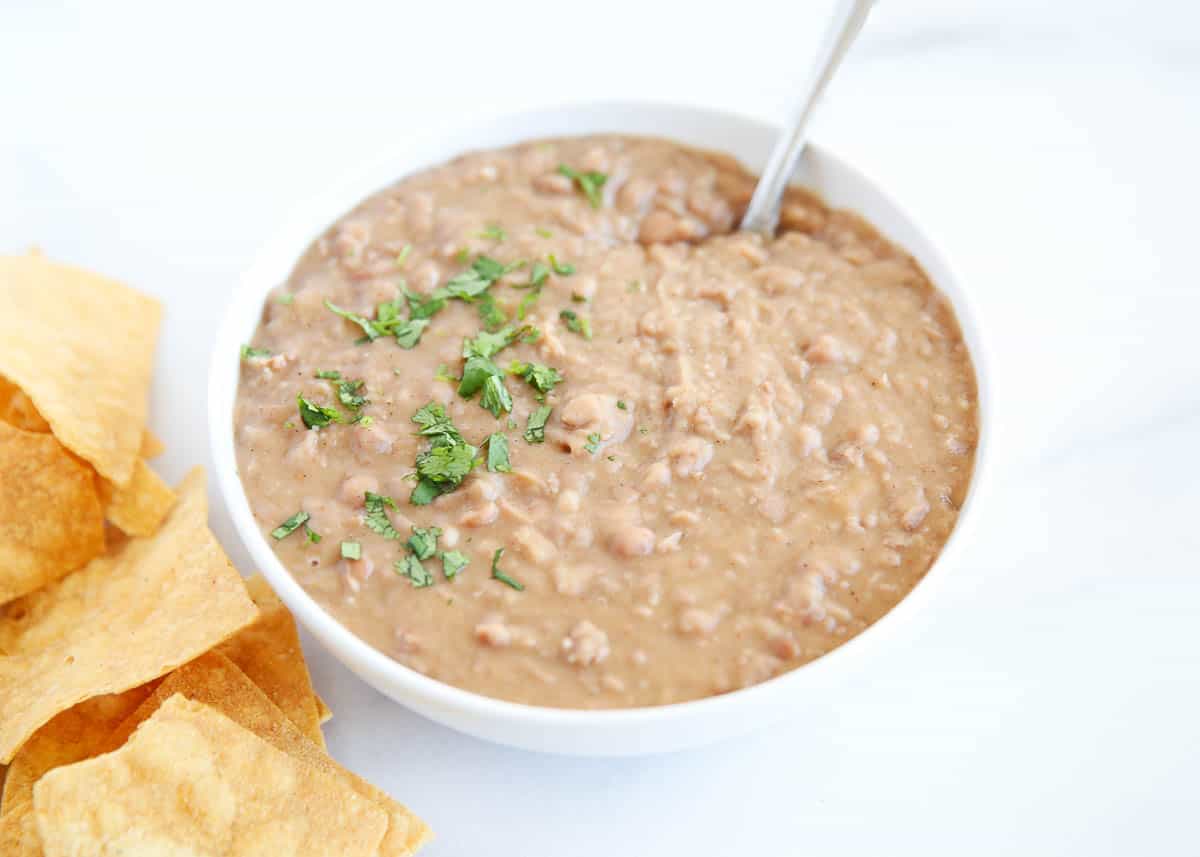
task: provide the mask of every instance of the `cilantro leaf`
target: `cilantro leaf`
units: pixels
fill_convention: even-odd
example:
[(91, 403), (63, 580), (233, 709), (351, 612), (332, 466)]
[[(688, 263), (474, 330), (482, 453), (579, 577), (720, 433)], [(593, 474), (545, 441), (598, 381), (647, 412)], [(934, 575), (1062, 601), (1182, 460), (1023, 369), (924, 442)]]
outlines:
[(299, 511), (283, 522), (271, 532), (272, 537), (277, 540), (281, 540), (293, 532), (308, 521), (310, 517), (308, 513), (304, 511)]
[(587, 441), (584, 446), (585, 450), (594, 455), (597, 452), (602, 441), (600, 434), (594, 432), (587, 435)]
[(502, 242), (506, 240), (507, 234), (503, 228), (498, 224), (489, 224), (483, 232), (478, 233), (477, 237)]
[(520, 376), (541, 393), (548, 393), (558, 384), (565, 380), (563, 375), (556, 369), (547, 365), (534, 362), (524, 363), (513, 360), (508, 369), (509, 374)]
[(394, 562), (394, 566), (398, 574), (409, 579), (414, 588), (423, 588), (433, 585), (434, 577), (423, 565), (415, 555), (410, 554)]
[(424, 436), (439, 439), (443, 442), (452, 444), (462, 441), (462, 437), (447, 415), (443, 406), (438, 403), (430, 402), (418, 410), (411, 419), (421, 427), (419, 434)]
[(545, 427), (550, 414), (552, 410), (551, 406), (541, 406), (530, 414), (524, 435), (524, 439), (529, 443), (542, 443), (545, 439)]
[(348, 380), (338, 381), (336, 388), (339, 401), (346, 407), (357, 411), (370, 402), (361, 394), (365, 382), (361, 380)]
[(492, 413), (498, 419), (502, 411), (511, 412), (513, 405), (513, 401), (511, 395), (504, 384), (502, 375), (489, 375), (485, 381), (480, 402), (481, 406)]
[(492, 295), (485, 292), (476, 303), (481, 321), (487, 330), (494, 330), (504, 325), (508, 318), (506, 314)]
[(427, 505), (439, 496), (453, 489), (451, 486), (440, 486), (427, 479), (420, 479), (410, 495), (410, 504), (417, 506), (422, 506)]
[(514, 328), (510, 326), (495, 332), (482, 331), (475, 338), (463, 341), (462, 356), (468, 358), (475, 356), (490, 358), (504, 348), (510, 345), (523, 335), (530, 330), (529, 326)]
[(419, 560), (426, 560), (436, 553), (438, 537), (442, 534), (442, 530), (436, 526), (425, 528), (414, 527), (412, 536), (407, 540), (407, 547)]
[(395, 509), (396, 505), (392, 498), (371, 492), (365, 492), (364, 499), (364, 512), (363, 521), (368, 528), (387, 539), (396, 540), (400, 539), (400, 533), (393, 527), (387, 512), (388, 507)]
[(302, 394), (298, 394), (297, 399), (300, 417), (305, 426), (311, 429), (321, 428), (335, 422), (344, 422), (345, 418), (336, 408), (317, 405), (313, 403)]
[(606, 174), (594, 171), (580, 172), (564, 164), (559, 164), (558, 172), (575, 182), (588, 200), (593, 208), (600, 208), (602, 204), (602, 189), (608, 178)]
[(441, 556), (443, 567), (443, 573), (447, 580), (452, 579), (469, 564), (468, 558), (460, 552), (456, 551), (442, 551)]
[(476, 355), (468, 357), (464, 366), (462, 379), (457, 390), (458, 394), (464, 398), (470, 398), (483, 387), (489, 377), (502, 375), (502, 371), (487, 357)]
[(427, 320), (442, 310), (446, 304), (446, 296), (438, 296), (436, 292), (429, 297), (425, 297), (405, 291), (404, 296), (409, 305), (410, 320)]
[(352, 322), (360, 327), (368, 341), (373, 341), (382, 335), (380, 331), (375, 325), (373, 321), (363, 316), (341, 308), (326, 299), (324, 302), (326, 308), (345, 319)]
[(322, 540), (322, 536), (314, 531), (305, 523), (304, 528), (305, 536), (310, 543), (317, 544)]
[(592, 340), (592, 333), (590, 320), (585, 317), (581, 317), (571, 310), (564, 309), (559, 314), (569, 330), (579, 334), (588, 340)]
[(575, 273), (576, 269), (574, 265), (570, 263), (559, 263), (554, 254), (549, 254), (548, 259), (555, 274), (562, 276), (569, 276)]
[(320, 370), (315, 373), (315, 377), (318, 379), (327, 380), (339, 380), (341, 377), (341, 373), (336, 370)]
[(398, 345), (405, 349), (412, 349), (418, 344), (425, 329), (430, 323), (428, 318), (411, 318), (400, 323), (395, 327), (394, 336)]
[(416, 461), (417, 471), (422, 480), (426, 480), (440, 486), (445, 484), (456, 488), (477, 464), (476, 455), (478, 451), (474, 446), (461, 441), (452, 445), (436, 445), (429, 450), (418, 454)]
[(406, 244), (396, 256), (395, 263), (398, 268), (404, 267), (410, 254), (411, 254), (412, 248), (411, 244)]
[(491, 571), (491, 577), (504, 583), (517, 591), (523, 591), (525, 586), (510, 576), (499, 568), (499, 563), (506, 549), (502, 547), (496, 550), (493, 557)]
[(495, 432), (489, 436), (488, 441), (487, 469), (491, 472), (511, 472), (511, 467), (509, 451), (509, 443), (506, 435), (501, 432)]
[(255, 348), (245, 344), (241, 346), (240, 355), (243, 360), (249, 360), (259, 358), (266, 358), (272, 356), (273, 352), (268, 349)]

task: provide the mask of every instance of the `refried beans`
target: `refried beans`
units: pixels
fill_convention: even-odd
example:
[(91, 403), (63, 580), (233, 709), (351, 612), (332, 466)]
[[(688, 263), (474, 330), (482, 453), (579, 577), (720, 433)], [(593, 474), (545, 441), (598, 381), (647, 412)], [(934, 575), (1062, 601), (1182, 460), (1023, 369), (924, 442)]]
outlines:
[(910, 257), (853, 214), (829, 209), (803, 190), (790, 191), (775, 240), (735, 231), (755, 179), (731, 158), (657, 139), (591, 135), (468, 154), (399, 182), (367, 199), (317, 239), (264, 307), (261, 324), (244, 351), (234, 426), (240, 475), (256, 518), (284, 564), (313, 597), (356, 634), (402, 663), (438, 680), (491, 697), (558, 707), (609, 708), (676, 703), (753, 685), (824, 655), (878, 620), (918, 583), (947, 541), (971, 477), (977, 432), (976, 386), (971, 361), (951, 307)]

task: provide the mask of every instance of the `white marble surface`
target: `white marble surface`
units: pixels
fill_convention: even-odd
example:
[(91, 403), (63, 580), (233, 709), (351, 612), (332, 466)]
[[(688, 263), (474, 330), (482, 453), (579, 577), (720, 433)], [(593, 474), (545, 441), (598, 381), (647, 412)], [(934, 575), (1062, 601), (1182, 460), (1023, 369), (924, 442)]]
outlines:
[[(929, 228), (975, 290), (998, 376), (999, 438), (985, 525), (925, 623), (778, 729), (701, 751), (640, 760), (586, 761), (544, 757), (484, 745), (423, 721), (375, 694), (310, 645), (317, 684), (338, 714), (327, 730), (334, 754), (415, 807), (441, 834), (430, 857), (469, 855), (920, 854), (1200, 854), (1200, 617), (1200, 341), (1196, 198), (1200, 197), (1200, 11), (1185, 2), (883, 1), (820, 117), (815, 133), (890, 188)], [(206, 347), (235, 274), (290, 202), (346, 162), (374, 155), (413, 130), (473, 114), (570, 99), (650, 97), (717, 105), (778, 118), (828, 4), (744, 0), (713, 11), (629, 0), (592, 4), (533, 3), (245, 4), (46, 4), (0, 0), (0, 250), (40, 243), (50, 254), (116, 275), (165, 298), (168, 310), (153, 393), (153, 424), (171, 443), (161, 469), (172, 478), (208, 456), (203, 427)], [(219, 505), (212, 522), (237, 561), (245, 558)]]

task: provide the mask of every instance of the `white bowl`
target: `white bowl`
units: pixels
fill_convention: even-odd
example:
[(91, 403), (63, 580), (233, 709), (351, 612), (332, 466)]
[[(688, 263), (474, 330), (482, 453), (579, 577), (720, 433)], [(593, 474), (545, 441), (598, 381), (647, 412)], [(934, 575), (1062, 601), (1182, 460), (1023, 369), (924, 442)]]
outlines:
[(980, 432), (973, 479), (953, 535), (923, 581), (891, 612), (854, 639), (816, 661), (755, 686), (716, 697), (656, 707), (586, 711), (522, 705), (490, 698), (448, 685), (407, 668), (354, 635), (313, 600), (282, 565), (256, 523), (237, 473), (233, 431), (233, 411), (239, 376), (239, 349), (254, 333), (267, 292), (285, 280), (309, 243), (337, 218), (373, 192), (397, 180), (469, 150), (495, 148), (530, 139), (609, 132), (667, 137), (693, 146), (729, 152), (753, 170), (761, 169), (778, 130), (760, 121), (728, 113), (675, 105), (603, 103), (560, 107), (502, 117), (474, 126), (398, 143), (386, 157), (325, 194), (295, 206), (292, 217), (264, 247), (242, 277), (215, 342), (209, 377), (210, 436), (220, 489), (243, 542), (266, 578), (304, 626), (354, 673), (394, 700), (440, 723), (487, 740), (532, 750), (579, 755), (632, 755), (677, 750), (748, 732), (811, 708), (836, 706), (836, 699), (818, 689), (827, 678), (846, 673), (903, 622), (917, 621), (935, 588), (957, 562), (971, 526), (986, 465), (991, 415), (988, 374), (980, 335), (964, 289), (931, 241), (876, 185), (819, 146), (810, 144), (795, 181), (817, 191), (831, 206), (855, 210), (913, 255), (952, 303), (971, 352), (978, 381)]

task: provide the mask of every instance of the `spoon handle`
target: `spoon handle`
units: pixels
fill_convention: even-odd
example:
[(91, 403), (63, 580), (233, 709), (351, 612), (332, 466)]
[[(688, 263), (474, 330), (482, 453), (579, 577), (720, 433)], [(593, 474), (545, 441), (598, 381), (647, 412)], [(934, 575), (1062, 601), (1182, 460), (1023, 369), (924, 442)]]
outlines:
[(741, 224), (741, 230), (759, 232), (768, 238), (774, 235), (778, 222), (782, 197), (796, 168), (806, 143), (805, 129), (817, 103), (863, 25), (875, 0), (838, 0), (836, 7), (801, 99), (785, 132), (777, 142), (760, 178)]

